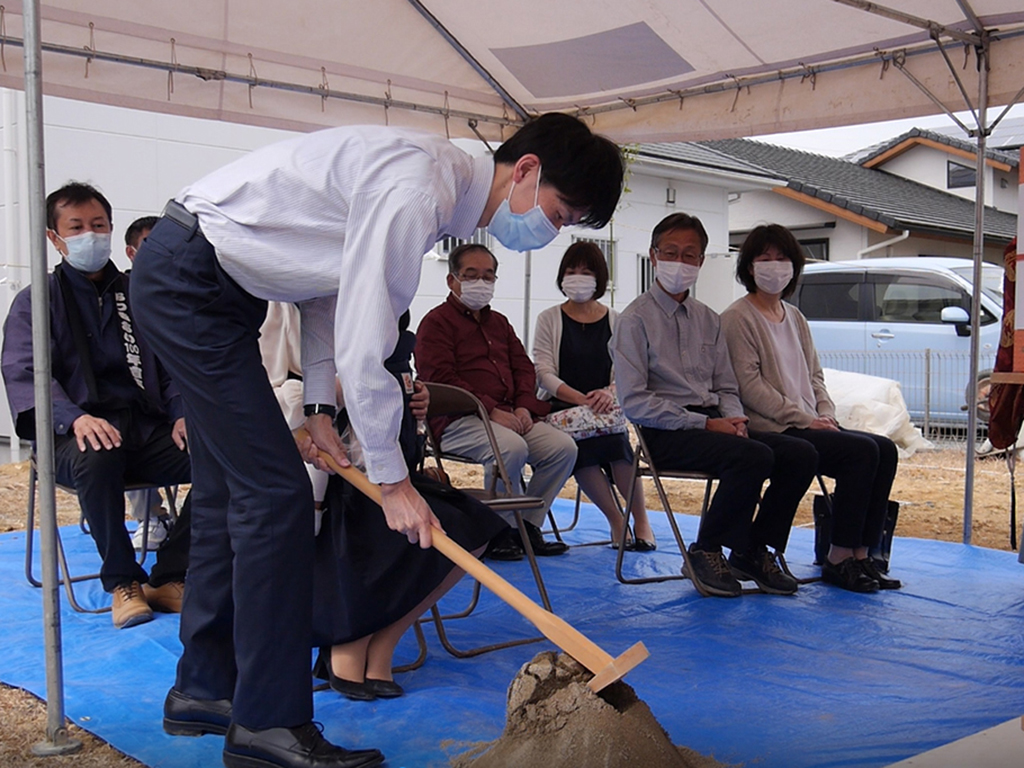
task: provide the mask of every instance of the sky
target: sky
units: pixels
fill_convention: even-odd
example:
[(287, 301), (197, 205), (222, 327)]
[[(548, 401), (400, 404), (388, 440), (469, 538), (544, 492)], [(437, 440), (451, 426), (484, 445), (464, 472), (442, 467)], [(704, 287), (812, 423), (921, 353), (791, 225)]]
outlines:
[[(924, 128), (951, 127), (956, 125), (947, 115), (941, 114), (922, 117), (825, 129), (767, 135), (754, 137), (761, 141), (831, 156), (840, 157), (896, 136), (914, 127)], [(1024, 104), (1018, 104), (1009, 111), (1006, 119), (1024, 117)], [(969, 127), (974, 123), (970, 113), (957, 113), (957, 117)], [(989, 120), (995, 120), (1003, 108), (989, 109)], [(968, 139), (966, 135), (962, 133), (961, 138)]]

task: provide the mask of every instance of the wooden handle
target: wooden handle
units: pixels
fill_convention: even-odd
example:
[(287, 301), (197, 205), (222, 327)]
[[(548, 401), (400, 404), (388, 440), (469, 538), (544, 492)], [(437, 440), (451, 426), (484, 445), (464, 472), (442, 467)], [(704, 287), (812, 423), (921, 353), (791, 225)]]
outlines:
[[(542, 634), (596, 675), (609, 668), (616, 661), (610, 655), (562, 619), (533, 602), (523, 593), (447, 536), (443, 531), (435, 527), (431, 531), (433, 547), (450, 559), (454, 564), (467, 572), (536, 626)], [(371, 482), (366, 475), (354, 467), (342, 467), (328, 454), (321, 452), (321, 456), (330, 468), (376, 503), (382, 506), (382, 494), (379, 486)], [(297, 440), (309, 435), (303, 428), (295, 432)]]

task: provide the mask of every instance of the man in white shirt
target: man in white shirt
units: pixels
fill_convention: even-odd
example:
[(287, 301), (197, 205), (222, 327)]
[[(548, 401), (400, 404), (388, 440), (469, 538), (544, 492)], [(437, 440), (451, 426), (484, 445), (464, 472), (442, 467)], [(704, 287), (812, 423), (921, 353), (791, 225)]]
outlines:
[(258, 756), (266, 765), (360, 768), (380, 764), (377, 750), (350, 752), (328, 745), (312, 725), (310, 662), (312, 555), (311, 495), (302, 463), (261, 366), (256, 336), (268, 300), (299, 302), (302, 317), (304, 402), (311, 439), (301, 446), (307, 460), (326, 470), (322, 451), (347, 464), (334, 424), (334, 375), (340, 379), (372, 482), (380, 483), (389, 527), (425, 548), (436, 520), (410, 483), (398, 441), (403, 399), (397, 382), (382, 365), (397, 341), (398, 318), (409, 306), (418, 286), (422, 255), (443, 235), (465, 238), (484, 225), (507, 247), (523, 251), (544, 246), (567, 224), (601, 227), (611, 218), (621, 192), (624, 165), (618, 148), (569, 115), (549, 114), (527, 123), (490, 158), (473, 158), (441, 138), (398, 129), (354, 127), (325, 130), (258, 150), (185, 189), (171, 202), (136, 258), (132, 290), (145, 332), (181, 389), (190, 416), (196, 532), (181, 628), (184, 648), (175, 683), (165, 703), (165, 730), (182, 733), (226, 732), (224, 759), (229, 767)]

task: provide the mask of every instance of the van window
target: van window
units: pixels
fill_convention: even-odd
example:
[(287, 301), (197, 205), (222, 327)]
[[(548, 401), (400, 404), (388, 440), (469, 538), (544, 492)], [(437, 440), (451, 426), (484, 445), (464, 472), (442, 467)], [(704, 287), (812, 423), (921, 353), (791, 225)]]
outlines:
[(844, 320), (857, 321), (859, 313), (859, 287), (864, 276), (857, 274), (852, 275), (804, 275), (800, 288), (793, 298), (799, 309), (808, 320)]
[(881, 322), (932, 323), (941, 323), (941, 312), (945, 307), (958, 306), (970, 312), (970, 298), (965, 292), (955, 285), (919, 277), (894, 275), (896, 276), (876, 276), (871, 284), (873, 293), (874, 319)]

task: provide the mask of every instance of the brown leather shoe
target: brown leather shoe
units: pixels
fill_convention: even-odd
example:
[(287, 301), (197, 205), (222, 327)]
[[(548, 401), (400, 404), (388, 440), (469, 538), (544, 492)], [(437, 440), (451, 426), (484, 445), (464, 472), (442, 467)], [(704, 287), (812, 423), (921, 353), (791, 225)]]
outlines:
[(139, 583), (134, 581), (127, 584), (117, 586), (113, 591), (112, 618), (115, 628), (120, 629), (131, 627), (153, 620), (153, 612), (143, 596), (142, 590)]
[(184, 582), (170, 582), (158, 587), (153, 587), (148, 584), (142, 586), (144, 597), (152, 610), (165, 613), (181, 613), (184, 587)]

